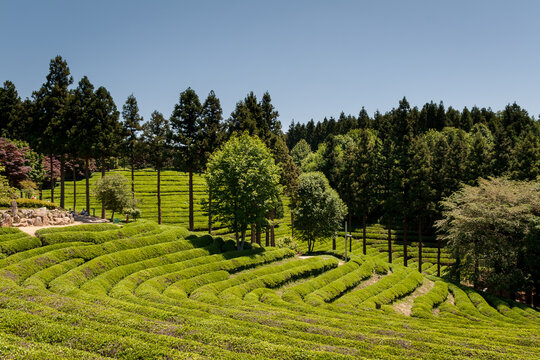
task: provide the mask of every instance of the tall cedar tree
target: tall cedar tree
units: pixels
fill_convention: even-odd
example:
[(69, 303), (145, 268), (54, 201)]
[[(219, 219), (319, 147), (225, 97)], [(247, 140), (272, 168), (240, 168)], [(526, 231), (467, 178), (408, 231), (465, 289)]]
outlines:
[[(33, 96), (35, 104), (34, 123), (32, 127), (34, 131), (32, 144), (35, 149), (42, 153), (49, 154), (52, 162), (53, 155), (60, 155), (64, 160), (64, 146), (65, 134), (69, 129), (67, 124), (68, 120), (66, 114), (69, 95), (68, 87), (73, 83), (73, 79), (66, 61), (61, 56), (57, 56), (50, 61), (49, 70), (46, 81), (39, 90), (34, 92)], [(64, 208), (64, 195), (63, 168), (64, 162), (62, 159), (61, 170), (61, 192), (60, 206)], [(54, 191), (55, 179), (51, 177), (51, 201), (54, 202)]]
[(145, 151), (146, 161), (152, 165), (157, 172), (157, 195), (158, 217), (158, 222), (160, 225), (162, 221), (160, 180), (161, 170), (170, 162), (170, 149), (169, 140), (171, 136), (170, 131), (171, 133), (169, 122), (159, 111), (154, 111), (151, 115), (150, 120), (143, 125), (143, 129), (142, 140)]
[(193, 172), (200, 172), (203, 162), (203, 157), (201, 151), (199, 139), (201, 124), (201, 115), (202, 107), (198, 96), (194, 90), (189, 88), (180, 94), (179, 102), (175, 107), (170, 121), (172, 130), (172, 138), (177, 152), (176, 163), (179, 168), (189, 173), (189, 230), (194, 231), (193, 198)]
[(393, 134), (392, 138), (395, 144), (394, 151), (392, 155), (395, 164), (393, 173), (392, 186), (393, 188), (392, 195), (396, 197), (395, 204), (397, 207), (396, 212), (401, 211), (403, 222), (403, 251), (404, 265), (407, 266), (408, 255), (407, 252), (407, 231), (409, 211), (410, 191), (410, 173), (412, 156), (411, 149), (414, 136), (414, 131), (417, 121), (415, 112), (411, 110), (409, 103), (404, 97), (400, 102), (398, 108), (394, 111), (393, 122)]
[(14, 84), (10, 81), (5, 81), (2, 88), (0, 88), (0, 137), (4, 137), (12, 139), (21, 139), (24, 135), (21, 128), (21, 124), (22, 120), (20, 116), (22, 103)]
[[(235, 109), (231, 114), (230, 118), (228, 121), (228, 128), (229, 136), (236, 132), (239, 133), (246, 131), (251, 135), (256, 135), (258, 136), (262, 133), (267, 133), (266, 129), (260, 128), (259, 127), (262, 123), (263, 112), (254, 93), (250, 92), (243, 101), (238, 102)], [(259, 137), (264, 141), (267, 139)]]
[(348, 211), (359, 210), (362, 216), (363, 240), (363, 254), (367, 253), (366, 242), (366, 232), (367, 216), (377, 204), (378, 178), (379, 174), (378, 171), (380, 158), (381, 144), (380, 140), (372, 130), (364, 129), (355, 134), (355, 145), (346, 157), (346, 161), (349, 167), (348, 172), (352, 192), (354, 208)]
[[(433, 173), (432, 162), (432, 156), (426, 140), (423, 135), (415, 138), (411, 148), (412, 161), (410, 175), (410, 200), (408, 205), (411, 209), (412, 215), (416, 216), (418, 223), (418, 267), (420, 273), (422, 270), (422, 243), (423, 226), (426, 218), (430, 216), (435, 208), (434, 190), (432, 184)], [(440, 276), (440, 250), (438, 256), (438, 276)]]
[[(115, 154), (122, 137), (122, 129), (119, 120), (119, 113), (112, 97), (108, 91), (103, 87), (99, 87), (95, 93), (95, 116), (98, 122), (98, 136), (96, 137), (97, 145), (97, 152), (94, 157), (100, 157), (101, 173), (102, 177), (105, 177), (106, 165), (105, 159)], [(102, 205), (101, 218), (105, 219), (106, 213), (105, 206)]]
[(131, 172), (131, 185), (132, 199), (135, 195), (134, 174), (134, 169), (137, 156), (137, 152), (136, 152), (139, 142), (139, 132), (142, 128), (141, 124), (143, 120), (142, 116), (140, 116), (137, 101), (134, 95), (132, 93), (127, 99), (122, 110), (122, 116), (124, 120), (122, 123), (123, 134), (122, 153), (129, 161)]
[[(208, 95), (202, 106), (201, 123), (199, 137), (200, 148), (204, 158), (203, 162), (205, 167), (208, 160), (213, 152), (219, 148), (225, 138), (225, 130), (223, 122), (222, 109), (219, 100), (212, 89)], [(208, 188), (208, 232), (212, 234), (212, 189)]]
[(96, 140), (99, 134), (99, 124), (95, 113), (96, 97), (94, 91), (94, 86), (85, 75), (79, 82), (77, 87), (74, 92), (73, 99), (70, 104), (69, 110), (75, 121), (74, 125), (71, 130), (69, 136), (77, 146), (76, 155), (80, 158), (84, 160), (84, 167), (86, 200), (85, 207), (88, 213), (90, 209), (90, 196), (89, 177), (90, 159), (94, 157), (98, 149), (98, 144)]

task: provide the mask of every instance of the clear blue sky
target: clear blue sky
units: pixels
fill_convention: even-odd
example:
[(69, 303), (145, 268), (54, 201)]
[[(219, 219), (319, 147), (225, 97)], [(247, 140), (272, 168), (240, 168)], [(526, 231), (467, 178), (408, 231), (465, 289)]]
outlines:
[(50, 59), (59, 54), (67, 60), (76, 82), (85, 74), (97, 86), (104, 86), (111, 92), (120, 110), (129, 94), (134, 93), (146, 120), (154, 109), (170, 115), (180, 92), (190, 86), (204, 99), (210, 90), (214, 90), (221, 101), (225, 118), (251, 89), (260, 97), (266, 91), (270, 92), (285, 131), (293, 118), (298, 122), (321, 119), (326, 116), (338, 116), (341, 111), (357, 115), (363, 105), (371, 115), (376, 110), (386, 111), (397, 105), (400, 98), (406, 96), (411, 104), (420, 106), (431, 99), (459, 108), (476, 105), (498, 110), (514, 100), (537, 118), (540, 111), (540, 1), (319, 1), (313, 0), (263, 1), (54, 1), (0, 0), (0, 81), (13, 80), (22, 98), (27, 97), (45, 81)]

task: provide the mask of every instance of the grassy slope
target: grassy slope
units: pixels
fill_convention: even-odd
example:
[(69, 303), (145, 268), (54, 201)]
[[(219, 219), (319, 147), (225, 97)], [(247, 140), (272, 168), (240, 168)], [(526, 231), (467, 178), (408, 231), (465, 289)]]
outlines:
[[(184, 228), (141, 221), (119, 228), (103, 225), (44, 230), (40, 233), (41, 239), (19, 249), (12, 246), (0, 261), (0, 357), (34, 359), (50, 358), (81, 359), (111, 358), (148, 359), (218, 358), (223, 359), (380, 359), (426, 358), (430, 359), (540, 359), (540, 313), (530, 308), (492, 298), (489, 305), (480, 294), (416, 272), (414, 262), (409, 268), (385, 263), (385, 256), (373, 246), (367, 256), (354, 255), (348, 264), (337, 266), (341, 251), (302, 260), (286, 249), (260, 249), (226, 252), (228, 244), (208, 236), (190, 236)], [(15, 230), (0, 230), (0, 244), (32, 238)], [(404, 315), (397, 310), (413, 306), (412, 316)]]

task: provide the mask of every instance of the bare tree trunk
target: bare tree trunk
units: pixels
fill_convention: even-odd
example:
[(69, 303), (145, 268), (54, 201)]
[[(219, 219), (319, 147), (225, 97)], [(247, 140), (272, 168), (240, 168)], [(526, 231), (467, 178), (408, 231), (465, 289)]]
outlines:
[(189, 173), (189, 230), (192, 231), (194, 230), (194, 220), (193, 215), (194, 217), (193, 210), (193, 172), (190, 168)]
[(208, 229), (209, 234), (212, 234), (212, 192), (211, 188), (209, 188), (208, 203), (208, 223), (209, 231)]
[[(102, 178), (105, 177), (105, 173), (106, 169), (105, 166), (105, 159), (104, 155), (101, 155), (101, 176)], [(101, 218), (104, 219), (106, 218), (106, 213), (105, 204), (102, 200), (101, 209)]]
[(85, 177), (86, 197), (86, 211), (89, 215), (90, 207), (90, 195), (89, 176), (89, 160), (87, 157), (85, 160)]
[(295, 212), (291, 211), (291, 240), (295, 239), (294, 238), (294, 213)]
[(267, 248), (270, 244), (270, 234), (269, 225), (266, 225), (265, 230), (265, 245)]
[(352, 253), (352, 234), (348, 234), (350, 235), (348, 241), (349, 239), (349, 253)]
[(254, 244), (256, 239), (256, 233), (255, 224), (251, 224), (251, 244)]
[(54, 155), (50, 154), (50, 171), (51, 189), (51, 203), (54, 203), (54, 197), (55, 183), (54, 179), (53, 160), (53, 156)]
[(75, 166), (73, 166), (73, 210), (75, 213), (76, 209), (76, 194), (77, 196), (76, 187), (76, 173)]
[(406, 268), (408, 259), (407, 246), (407, 217), (408, 216), (404, 215), (403, 220), (403, 238), (404, 244), (403, 242), (404, 260), (404, 265)]
[(441, 241), (439, 236), (437, 236), (437, 276), (440, 277), (440, 272), (441, 264), (440, 260), (441, 254)]
[(363, 216), (363, 253), (365, 256), (367, 252), (366, 235), (366, 225), (367, 215), (365, 210), (364, 209)]
[(336, 236), (334, 233), (334, 236), (332, 238), (332, 250), (334, 250), (335, 252), (336, 248)]
[(63, 210), (65, 207), (65, 181), (64, 183), (65, 177), (65, 157), (63, 153), (60, 158), (60, 180), (61, 184), (60, 197), (60, 206)]
[(388, 262), (391, 263), (392, 263), (392, 249), (391, 230), (391, 221), (389, 217), (387, 221), (388, 237)]
[(274, 247), (276, 246), (275, 241), (275, 233), (274, 231), (275, 225), (274, 223), (275, 213), (274, 209), (272, 209), (271, 214), (271, 225), (270, 234), (271, 246)]
[(161, 171), (159, 167), (157, 169), (157, 196), (158, 216), (158, 224), (161, 224), (162, 222), (161, 202), (160, 183), (160, 173)]
[(423, 247), (422, 240), (422, 216), (419, 216), (419, 227), (418, 231), (419, 241), (418, 251), (419, 251), (418, 255), (419, 259), (419, 272), (422, 272), (422, 245)]
[(134, 200), (135, 196), (135, 192), (134, 179), (134, 160), (132, 156), (131, 159), (131, 187), (132, 197)]
[(256, 241), (259, 246), (261, 245), (261, 229), (260, 225), (257, 225), (256, 228)]

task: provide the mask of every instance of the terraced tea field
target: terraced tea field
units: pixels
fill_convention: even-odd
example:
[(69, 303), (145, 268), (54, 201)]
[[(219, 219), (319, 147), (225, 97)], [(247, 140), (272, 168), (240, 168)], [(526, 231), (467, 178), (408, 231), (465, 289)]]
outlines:
[[(173, 224), (188, 227), (188, 174), (176, 171), (163, 171), (161, 175), (162, 203), (162, 219), (164, 224)], [(135, 171), (135, 186), (136, 198), (141, 201), (142, 218), (157, 221), (157, 201), (156, 188), (157, 178), (156, 171), (148, 169)], [(203, 179), (200, 175), (194, 174), (194, 209), (195, 231), (208, 231), (208, 219), (201, 206), (201, 201), (208, 197)], [(369, 227), (367, 234), (367, 242), (368, 248), (375, 248), (382, 252), (387, 252), (387, 230), (381, 226), (376, 225)], [(288, 198), (283, 197), (284, 209), (284, 218), (278, 221), (275, 231), (276, 238), (291, 237), (291, 219)], [(437, 258), (437, 250), (433, 238), (424, 236), (423, 262), (436, 264)], [(85, 205), (85, 182), (81, 179), (76, 186), (77, 192), (76, 209), (81, 210)], [(404, 256), (400, 240), (399, 232), (392, 231), (394, 244), (392, 252), (394, 259)], [(408, 257), (411, 261), (418, 261), (417, 241), (412, 232), (409, 237), (410, 247)], [(352, 248), (354, 254), (362, 253), (361, 229), (356, 229), (353, 233), (354, 238)], [(73, 182), (66, 182), (66, 208), (73, 208)], [(230, 234), (230, 230), (222, 227), (218, 224), (214, 224), (214, 234), (224, 236)], [(324, 251), (332, 249), (331, 241), (317, 243), (315, 251)], [(94, 208), (97, 215), (101, 214), (101, 205), (91, 196), (91, 208)], [(125, 170), (114, 170), (108, 173), (122, 174), (130, 182), (130, 172)], [(443, 251), (441, 262), (446, 265), (454, 261)], [(91, 188), (102, 175), (95, 172), (90, 179)], [(344, 251), (343, 236), (337, 240), (337, 250)], [(44, 191), (44, 200), (50, 200), (50, 191)], [(57, 186), (55, 199), (59, 198), (59, 190)], [(307, 250), (307, 246), (300, 245), (301, 249)], [(263, 245), (265, 242), (265, 233), (262, 238)]]
[(386, 255), (372, 245), (365, 257), (354, 250), (350, 262), (343, 262), (340, 249), (311, 257), (299, 257), (289, 249), (254, 247), (240, 252), (234, 251), (231, 241), (191, 234), (183, 227), (140, 221), (119, 227), (109, 224), (44, 229), (38, 232), (39, 238), (31, 237), (15, 229), (0, 229), (0, 359), (203, 359), (404, 359), (540, 359), (540, 313), (525, 306), (482, 295), (432, 276), (432, 266), (426, 265), (423, 274), (417, 272), (413, 260), (408, 268), (385, 263)]

